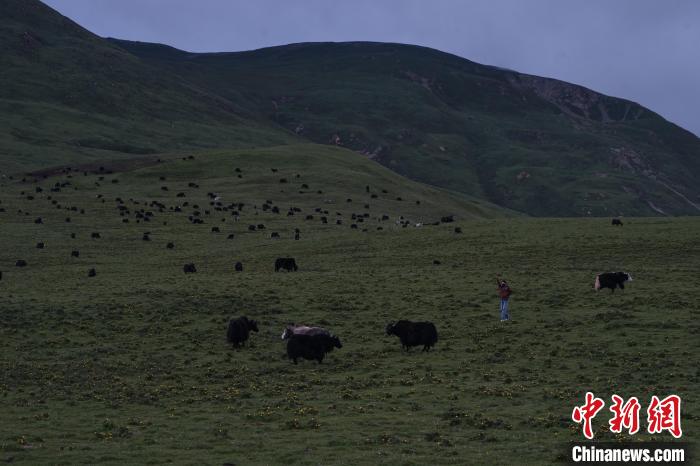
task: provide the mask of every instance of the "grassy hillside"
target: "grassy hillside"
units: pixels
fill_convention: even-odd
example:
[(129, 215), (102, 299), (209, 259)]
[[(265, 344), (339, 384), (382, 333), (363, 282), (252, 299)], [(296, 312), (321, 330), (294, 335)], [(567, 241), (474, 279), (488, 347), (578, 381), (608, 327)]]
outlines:
[(327, 43), (297, 44), (239, 53), (189, 54), (159, 45), (111, 40), (122, 48), (231, 99), (242, 89), (273, 122), (316, 142), (351, 148), (410, 178), (488, 199), (499, 204), (536, 215), (698, 214), (700, 195), (694, 180), (700, 173), (700, 139), (633, 102), (605, 96), (579, 86), (479, 64), (438, 51), (415, 46), (375, 43)]
[(36, 0), (5, 0), (0, 5), (0, 51), (4, 60), (0, 72), (0, 170), (3, 175), (59, 165), (136, 158), (148, 154), (216, 148), (239, 149), (311, 142), (349, 148), (409, 178), (488, 201), (507, 208), (538, 216), (686, 215), (700, 212), (700, 192), (695, 181), (700, 174), (699, 138), (632, 102), (605, 96), (579, 86), (479, 64), (452, 55), (417, 46), (360, 42), (297, 44), (239, 53), (193, 54), (162, 45), (99, 38)]
[(209, 147), (249, 147), (279, 144), (294, 139), (286, 132), (259, 122), (244, 107), (244, 97), (229, 91), (227, 99), (150, 65), (88, 31), (35, 0), (5, 0), (0, 5), (0, 49), (3, 59), (0, 78), (0, 170), (11, 173), (58, 164), (72, 164), (91, 160), (131, 157), (170, 150)]
[[(0, 314), (0, 460), (22, 464), (357, 464), (550, 464), (562, 459), (568, 441), (583, 438), (569, 416), (587, 389), (606, 399), (613, 393), (638, 397), (645, 404), (651, 395), (682, 395), (684, 440), (697, 442), (699, 373), (696, 362), (699, 300), (693, 277), (698, 256), (697, 219), (626, 219), (624, 227), (610, 227), (608, 220), (488, 218), (508, 214), (493, 206), (413, 183), (345, 149), (306, 145), (255, 150), (196, 152), (193, 159), (163, 155), (160, 163), (120, 165), (122, 171), (68, 172), (37, 180), (0, 180), (3, 248), (0, 252), (3, 304)], [(321, 364), (305, 361), (296, 366), (286, 359), (280, 333), (288, 321), (322, 325), (339, 335), (344, 345)], [(385, 324), (400, 318), (435, 321), (441, 339), (431, 353), (403, 352), (397, 339), (383, 335)], [(245, 349), (233, 351), (224, 339), (228, 319), (242, 314), (260, 320), (260, 330)], [(512, 324), (499, 324), (494, 275), (503, 273), (513, 285)], [(623, 292), (592, 291), (595, 273), (624, 269), (635, 277)], [(430, 221), (454, 213), (457, 223), (402, 228), (395, 220)], [(274, 258), (293, 256), (301, 267), (297, 273), (273, 272)], [(610, 439), (602, 418), (596, 418), (596, 437)], [(194, 262), (199, 272), (185, 276), (182, 264)], [(353, 230), (352, 213), (370, 215)], [(196, 211), (205, 223), (194, 225), (188, 219)], [(238, 222), (226, 207), (233, 203), (241, 216)], [(244, 272), (233, 272), (234, 262), (242, 261)], [(265, 230), (249, 231), (250, 225), (265, 224)], [(293, 240), (293, 228), (300, 228), (300, 240)], [(15, 267), (17, 259), (27, 260), (27, 267)], [(302, 210), (287, 217), (290, 205)], [(219, 195), (221, 207), (207, 193)]]

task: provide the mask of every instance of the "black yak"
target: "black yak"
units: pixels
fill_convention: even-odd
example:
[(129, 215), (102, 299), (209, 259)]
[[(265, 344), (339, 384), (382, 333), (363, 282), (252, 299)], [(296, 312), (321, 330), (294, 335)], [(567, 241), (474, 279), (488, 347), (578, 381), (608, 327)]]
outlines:
[(277, 258), (275, 262), (275, 273), (282, 269), (286, 270), (290, 272), (299, 270), (294, 258)]
[(594, 284), (594, 289), (598, 291), (603, 288), (610, 288), (614, 292), (615, 288), (619, 286), (619, 288), (624, 290), (624, 283), (628, 281), (632, 281), (631, 275), (625, 272), (608, 272), (597, 275)]
[(404, 349), (408, 350), (410, 347), (423, 345), (423, 351), (429, 351), (432, 346), (438, 341), (438, 335), (435, 325), (431, 322), (413, 322), (405, 320), (401, 320), (395, 323), (391, 323), (387, 325), (386, 330), (387, 335), (394, 335), (398, 336)]
[(227, 332), (227, 341), (233, 345), (236, 348), (245, 344), (249, 337), (250, 331), (258, 332), (257, 321), (249, 319), (245, 316), (243, 316), (229, 321)]
[(317, 360), (320, 365), (326, 354), (333, 350), (333, 348), (342, 348), (342, 344), (337, 336), (331, 335), (293, 335), (288, 339), (287, 348), (287, 355), (296, 365), (299, 358), (310, 360)]
[(188, 263), (183, 266), (183, 269), (184, 273), (196, 273), (196, 268), (194, 263)]
[(236, 272), (242, 272), (243, 270), (243, 264), (240, 262), (236, 262), (234, 267)]
[(611, 224), (614, 226), (623, 226), (623, 223), (621, 219), (617, 218), (613, 218)]

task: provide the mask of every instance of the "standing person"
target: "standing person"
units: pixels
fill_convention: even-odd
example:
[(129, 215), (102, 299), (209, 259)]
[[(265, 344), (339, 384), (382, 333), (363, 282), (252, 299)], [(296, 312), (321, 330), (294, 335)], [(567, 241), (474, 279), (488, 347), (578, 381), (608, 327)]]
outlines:
[(513, 292), (505, 280), (500, 278), (501, 277), (496, 277), (497, 282), (498, 286), (498, 292), (501, 299), (500, 304), (500, 314), (501, 322), (505, 322), (510, 320), (508, 308), (509, 301), (509, 297)]

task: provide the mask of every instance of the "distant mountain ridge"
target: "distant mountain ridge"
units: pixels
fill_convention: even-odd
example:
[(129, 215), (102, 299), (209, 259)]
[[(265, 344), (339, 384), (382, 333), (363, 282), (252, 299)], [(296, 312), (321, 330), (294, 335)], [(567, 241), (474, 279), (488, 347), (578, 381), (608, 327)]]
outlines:
[[(0, 43), (12, 66), (0, 72), (0, 119), (10, 119), (9, 132), (0, 131), (0, 152), (16, 169), (82, 158), (129, 157), (135, 154), (203, 147), (249, 147), (310, 141), (349, 148), (407, 177), (538, 216), (693, 215), (700, 213), (700, 138), (634, 102), (607, 96), (577, 85), (477, 63), (433, 49), (408, 45), (366, 42), (293, 44), (245, 52), (219, 53), (189, 53), (165, 45), (98, 38), (37, 1), (6, 0), (0, 7)], [(86, 119), (94, 120), (58, 130), (46, 121)], [(52, 147), (53, 157), (31, 152), (36, 147)], [(27, 121), (41, 121), (29, 131)], [(64, 116), (73, 111), (84, 112), (79, 116)]]
[(410, 178), (488, 199), (499, 204), (536, 215), (698, 214), (698, 190), (693, 188), (695, 175), (700, 171), (700, 143), (698, 138), (636, 103), (600, 94), (585, 87), (479, 64), (449, 54), (422, 47), (364, 42), (295, 44), (246, 52), (201, 54), (169, 51), (149, 44), (112, 40), (116, 44), (148, 61), (225, 95), (230, 90), (246, 91), (257, 104), (257, 110), (285, 128), (318, 143), (340, 145), (356, 150)]

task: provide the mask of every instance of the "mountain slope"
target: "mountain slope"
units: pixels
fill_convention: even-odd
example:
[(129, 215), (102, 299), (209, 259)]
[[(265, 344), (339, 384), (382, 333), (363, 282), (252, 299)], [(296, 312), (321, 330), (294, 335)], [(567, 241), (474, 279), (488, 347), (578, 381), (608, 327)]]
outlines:
[(111, 40), (126, 50), (226, 97), (244, 88), (271, 120), (315, 142), (340, 145), (356, 150), (408, 177), (483, 198), (534, 215), (698, 214), (699, 191), (694, 181), (700, 172), (700, 143), (698, 138), (636, 103), (607, 96), (576, 85), (479, 64), (439, 51), (413, 46), (377, 43), (325, 43), (297, 44), (239, 53), (192, 54), (149, 44)]
[(51, 166), (138, 157), (144, 154), (212, 148), (253, 148), (308, 141), (351, 149), (411, 179), (483, 199), (514, 210), (540, 216), (679, 215), (700, 213), (700, 189), (695, 181), (700, 174), (700, 139), (633, 102), (606, 96), (576, 85), (483, 65), (431, 49), (406, 45), (358, 42), (298, 44), (237, 53), (193, 54), (162, 45), (99, 38), (36, 0), (5, 0), (0, 5), (0, 170), (6, 174)]
[(229, 99), (192, 84), (173, 74), (163, 73), (137, 57), (93, 34), (36, 0), (3, 0), (0, 4), (0, 50), (2, 58), (0, 69), (0, 120), (7, 131), (0, 131), (0, 147), (3, 168), (10, 171), (20, 168), (36, 168), (50, 164), (82, 161), (92, 157), (115, 157), (157, 152), (170, 149), (227, 145), (232, 147), (283, 143), (291, 138), (284, 132), (259, 122), (238, 103), (246, 98), (229, 92)]

